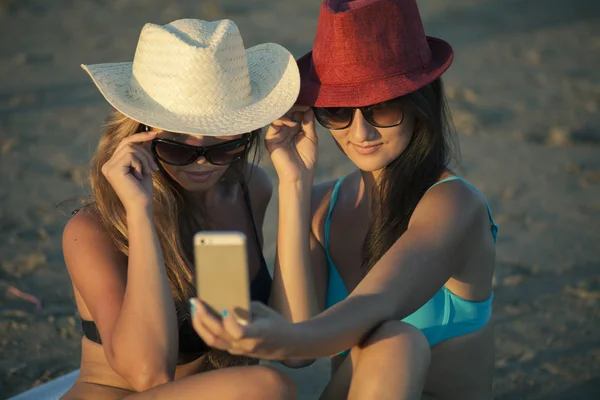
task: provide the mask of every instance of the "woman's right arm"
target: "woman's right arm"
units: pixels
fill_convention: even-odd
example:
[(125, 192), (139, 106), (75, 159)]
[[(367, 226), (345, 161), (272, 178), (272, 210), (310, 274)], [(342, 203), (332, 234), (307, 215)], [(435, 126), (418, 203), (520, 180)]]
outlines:
[[(273, 123), (267, 132), (265, 143), (279, 178), (278, 194), (279, 202), (277, 249), (274, 272), (274, 280), (269, 305), (292, 322), (299, 322), (307, 320), (320, 313), (324, 307), (325, 298), (326, 262), (324, 251), (312, 232), (311, 225), (312, 214), (311, 199), (314, 171), (317, 155), (317, 142), (312, 111), (302, 113), (293, 113), (300, 122), (293, 121), (287, 116)], [(287, 360), (282, 362), (286, 366), (298, 368), (311, 364), (314, 360)]]
[(135, 390), (142, 391), (174, 379), (178, 350), (177, 317), (161, 249), (153, 222), (151, 169), (155, 169), (154, 161), (135, 141), (149, 141), (152, 137), (146, 133), (147, 138), (133, 134), (131, 141), (118, 149), (102, 170), (121, 199), (126, 210), (129, 247), (129, 258), (118, 251), (102, 225), (98, 216), (88, 211), (78, 213), (66, 226), (63, 236), (63, 250), (67, 267), (74, 285), (82, 297), (99, 331), (108, 362), (115, 371), (130, 383)]

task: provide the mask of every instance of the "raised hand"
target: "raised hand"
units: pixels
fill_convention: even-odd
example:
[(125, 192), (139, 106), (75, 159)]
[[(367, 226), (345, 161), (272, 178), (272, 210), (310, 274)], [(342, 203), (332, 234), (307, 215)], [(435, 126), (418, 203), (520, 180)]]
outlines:
[(311, 185), (314, 177), (314, 171), (317, 161), (318, 139), (315, 131), (314, 116), (312, 111), (309, 107), (301, 106), (294, 106), (287, 114), (280, 119), (273, 122), (268, 129), (265, 139), (265, 146), (270, 155), (272, 161), (281, 182), (287, 182), (296, 183), (300, 181), (308, 181)]
[(273, 360), (284, 360), (294, 350), (296, 333), (294, 325), (270, 308), (259, 302), (251, 302), (252, 321), (244, 325), (238, 323), (229, 309), (223, 319), (216, 318), (198, 299), (192, 299), (192, 322), (197, 333), (209, 346), (227, 351), (231, 354)]
[(122, 140), (110, 159), (102, 166), (102, 172), (115, 191), (122, 203), (126, 211), (132, 210), (136, 208), (146, 208), (152, 206), (153, 187), (152, 180), (152, 172), (159, 169), (153, 157), (147, 147), (156, 136), (156, 132), (142, 132), (130, 136)]

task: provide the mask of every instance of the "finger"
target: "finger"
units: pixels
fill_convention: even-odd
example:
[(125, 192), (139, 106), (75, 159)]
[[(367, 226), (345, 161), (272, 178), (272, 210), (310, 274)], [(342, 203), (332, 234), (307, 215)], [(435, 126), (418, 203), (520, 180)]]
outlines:
[(286, 113), (280, 118), (277, 120), (289, 120), (292, 122), (297, 123), (301, 121), (303, 117), (304, 112), (306, 112), (306, 110), (302, 110), (297, 108), (293, 108)]
[(211, 333), (217, 337), (222, 338), (228, 337), (222, 325), (222, 321), (217, 318), (210, 312), (205, 304), (201, 301), (197, 301), (196, 314), (199, 319), (202, 323)]
[(202, 322), (195, 318), (195, 322), (193, 322), (193, 326), (197, 333), (208, 346), (222, 350), (226, 350), (229, 351), (231, 347), (231, 344), (224, 340), (214, 335), (210, 331)]
[(256, 318), (256, 322), (240, 328), (243, 330), (242, 336), (244, 338), (236, 342), (236, 346), (245, 348), (248, 347), (243, 344), (249, 341), (254, 341), (257, 339), (262, 339), (264, 336), (264, 327), (265, 326), (261, 327), (261, 323), (265, 321), (263, 319), (261, 322), (260, 318)]
[(297, 112), (290, 115), (285, 115), (272, 123), (278, 126), (282, 126), (294, 127), (298, 125), (300, 120), (302, 120), (302, 113), (297, 113)]
[(140, 180), (144, 179), (143, 178), (143, 169), (141, 161), (136, 157), (134, 156), (136, 155), (131, 154), (129, 164), (134, 176)]
[(132, 145), (136, 155), (144, 165), (145, 171), (147, 174), (151, 175), (152, 171), (158, 171), (158, 167), (156, 162), (153, 157), (148, 150), (139, 145)]
[(289, 113), (285, 115), (274, 121), (269, 126), (277, 129), (277, 128), (281, 129), (283, 127), (294, 127), (298, 125), (299, 121), (298, 119), (294, 119), (294, 115)]
[(252, 301), (250, 305), (250, 308), (252, 316), (268, 316), (270, 315), (275, 311), (269, 307), (261, 302), (257, 301)]
[(120, 148), (113, 156), (114, 159), (121, 159), (122, 154), (134, 154), (143, 165), (143, 174), (151, 175), (152, 171), (158, 171), (158, 166), (154, 160), (154, 158), (149, 151), (145, 149), (141, 144), (130, 143)]
[(250, 357), (256, 356), (256, 352), (259, 346), (259, 342), (255, 339), (244, 339), (235, 342), (228, 351), (232, 354), (241, 355), (252, 356)]
[[(111, 164), (110, 171), (115, 171), (119, 171), (119, 174), (122, 175), (132, 174), (139, 180), (143, 180), (142, 171), (142, 166), (140, 161), (130, 152), (122, 152), (111, 160)], [(113, 174), (109, 171), (109, 175)]]
[(271, 124), (267, 130), (266, 134), (264, 139), (265, 143), (268, 142), (278, 143), (285, 142), (289, 138), (295, 136), (297, 132), (290, 133), (291, 128), (285, 125), (279, 125)]
[(120, 157), (122, 154), (131, 153), (133, 149), (137, 148), (141, 148), (141, 144), (131, 143), (121, 142), (113, 153), (112, 158), (116, 159)]
[(316, 133), (314, 113), (312, 109), (304, 113), (302, 121), (302, 127), (305, 135), (312, 141), (316, 143), (318, 142), (318, 137)]
[(298, 111), (301, 112), (305, 112), (311, 109), (311, 107), (310, 106), (300, 105), (294, 105), (290, 110), (290, 112), (294, 112)]
[(148, 158), (151, 167), (153, 171), (159, 171), (159, 165), (157, 160), (152, 151), (151, 144), (151, 142), (146, 142), (140, 145), (139, 145), (144, 153)]
[(235, 347), (232, 347), (227, 350), (228, 352), (229, 353), (233, 355), (247, 356), (249, 355), (245, 348), (241, 347), (233, 346)]
[(151, 175), (152, 170), (147, 159), (142, 152), (135, 148), (133, 148), (130, 153), (132, 156), (140, 165), (141, 174), (144, 176)]
[(134, 134), (123, 139), (115, 151), (115, 153), (122, 148), (127, 145), (131, 143), (141, 143), (150, 141), (156, 138), (157, 132), (153, 131), (143, 132)]
[(192, 325), (194, 328), (207, 345), (224, 350), (228, 350), (231, 347), (229, 343), (214, 332), (205, 322), (202, 315), (205, 315), (206, 309), (202, 303), (195, 298), (190, 299)]
[(280, 133), (282, 125), (277, 125), (275, 122), (268, 126), (264, 139), (265, 143), (269, 140), (271, 140), (277, 136)]
[(301, 124), (299, 122), (285, 121), (279, 120), (270, 125), (265, 136), (265, 140), (271, 140), (275, 139), (282, 142), (294, 137), (302, 132)]
[(141, 167), (140, 160), (136, 160), (133, 149), (129, 145), (114, 154), (109, 161), (111, 171), (119, 171), (120, 174), (125, 174), (132, 173), (136, 178), (141, 179), (136, 170), (143, 172)]
[(300, 123), (303, 121), (304, 115), (306, 113), (302, 112), (296, 111), (292, 113), (292, 122), (299, 123)]
[(244, 328), (237, 321), (233, 314), (228, 314), (223, 320), (223, 328), (231, 338), (235, 340), (241, 340), (244, 336)]
[(268, 321), (268, 317), (272, 316), (275, 311), (262, 303), (257, 301), (253, 301), (250, 306), (252, 317), (253, 322), (245, 326), (241, 326), (242, 331), (242, 335), (245, 339), (256, 338), (261, 338), (264, 332), (263, 329), (264, 328), (263, 323)]

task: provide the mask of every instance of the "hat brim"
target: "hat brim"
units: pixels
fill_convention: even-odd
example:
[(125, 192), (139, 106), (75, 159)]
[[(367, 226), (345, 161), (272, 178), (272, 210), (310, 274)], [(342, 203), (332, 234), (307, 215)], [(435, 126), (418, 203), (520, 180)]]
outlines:
[(298, 68), (293, 56), (282, 46), (272, 43), (265, 43), (246, 50), (251, 88), (252, 102), (245, 106), (229, 110), (219, 109), (212, 113), (193, 116), (180, 116), (166, 109), (149, 97), (141, 98), (130, 95), (129, 85), (132, 75), (132, 62), (89, 65), (81, 66), (88, 73), (106, 100), (116, 109), (128, 117), (147, 125), (168, 131), (198, 135), (225, 136), (249, 132), (264, 127), (285, 114), (295, 104), (300, 88), (300, 81)]
[(312, 59), (312, 51), (297, 60), (301, 78), (301, 88), (297, 104), (308, 106), (325, 107), (360, 107), (374, 104), (402, 96), (415, 91), (434, 81), (448, 69), (453, 59), (453, 51), (451, 46), (442, 39), (427, 36), (427, 40), (432, 54), (431, 62), (424, 68), (371, 81), (356, 83), (348, 83), (340, 85), (323, 84), (311, 79)]

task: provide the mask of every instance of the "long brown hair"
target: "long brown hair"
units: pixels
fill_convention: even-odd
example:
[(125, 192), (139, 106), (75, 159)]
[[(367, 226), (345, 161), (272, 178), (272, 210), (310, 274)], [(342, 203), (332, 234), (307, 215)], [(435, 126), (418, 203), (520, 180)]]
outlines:
[(373, 193), (372, 222), (363, 245), (363, 261), (362, 266), (367, 273), (406, 230), (410, 219), (417, 205), (429, 187), (434, 184), (448, 167), (454, 151), (458, 149), (455, 138), (444, 93), (442, 80), (439, 78), (430, 84), (401, 98), (404, 110), (412, 113), (416, 119), (413, 135), (408, 146), (397, 158), (384, 168), (378, 187)]
[[(153, 188), (154, 221), (157, 234), (164, 258), (167, 275), (180, 321), (190, 317), (186, 300), (195, 295), (194, 272), (192, 260), (192, 234), (198, 230), (210, 228), (210, 222), (198, 208), (198, 202), (192, 206), (184, 189), (159, 167), (162, 172), (152, 174)], [(129, 252), (125, 209), (115, 192), (101, 171), (103, 165), (109, 160), (120, 143), (123, 139), (139, 131), (141, 124), (117, 111), (113, 111), (107, 119), (104, 134), (100, 141), (91, 163), (90, 172), (91, 196), (88, 206), (98, 214), (106, 231), (119, 251), (128, 256)], [(227, 170), (223, 178), (236, 182), (245, 181), (248, 175), (246, 171), (250, 149), (254, 149), (254, 163), (259, 156), (258, 149), (255, 145), (260, 131), (252, 131), (249, 149), (242, 158), (234, 163)], [(217, 352), (213, 351), (209, 358), (215, 368), (236, 363), (228, 361), (220, 355), (216, 357)]]

